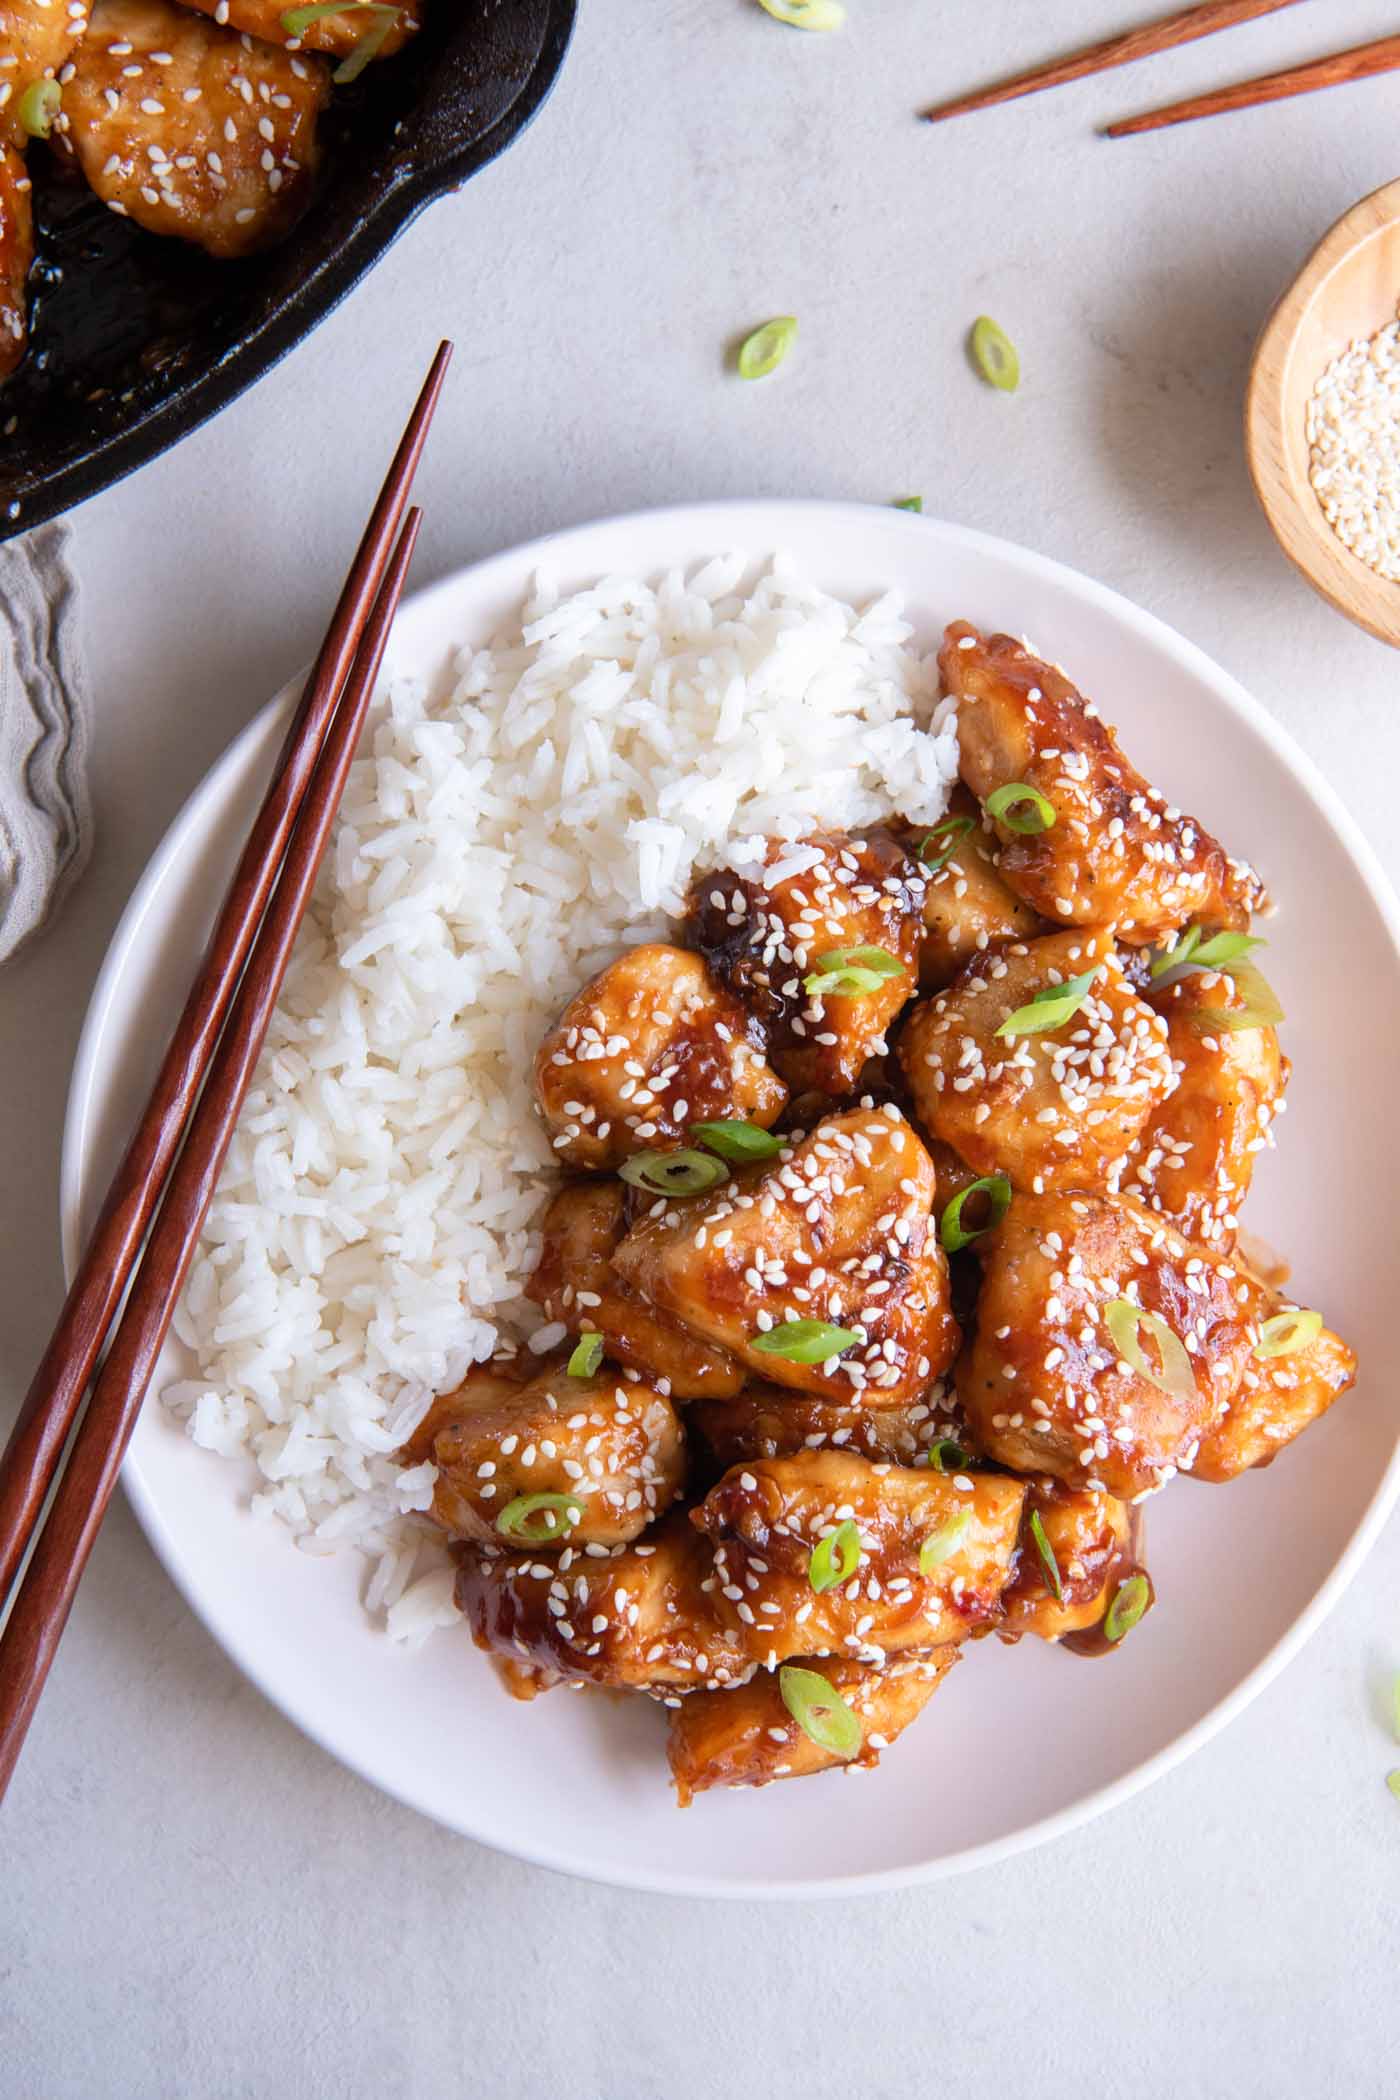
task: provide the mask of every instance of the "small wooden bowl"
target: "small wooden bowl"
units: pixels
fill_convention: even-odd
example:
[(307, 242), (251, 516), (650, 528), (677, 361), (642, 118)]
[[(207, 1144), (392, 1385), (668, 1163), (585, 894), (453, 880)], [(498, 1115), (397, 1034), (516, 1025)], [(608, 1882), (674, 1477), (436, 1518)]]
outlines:
[(1332, 360), (1358, 338), (1368, 338), (1396, 320), (1400, 291), (1400, 183), (1397, 179), (1361, 201), (1330, 230), (1271, 316), (1256, 350), (1247, 394), (1245, 447), (1256, 492), (1282, 548), (1317, 591), (1342, 613), (1384, 642), (1400, 647), (1400, 583), (1381, 578), (1350, 552), (1330, 527), (1310, 483), (1306, 411), (1316, 383)]

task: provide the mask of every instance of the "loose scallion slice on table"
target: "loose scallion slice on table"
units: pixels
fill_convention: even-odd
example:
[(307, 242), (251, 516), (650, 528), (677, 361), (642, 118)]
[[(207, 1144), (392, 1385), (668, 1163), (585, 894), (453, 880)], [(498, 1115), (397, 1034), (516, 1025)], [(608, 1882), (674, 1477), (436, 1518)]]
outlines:
[(947, 1474), (962, 1471), (970, 1462), (970, 1454), (952, 1438), (940, 1438), (934, 1442), (922, 1456), (922, 1462), (935, 1471)]
[(727, 1169), (719, 1159), (689, 1147), (667, 1153), (649, 1152), (635, 1155), (620, 1166), (619, 1174), (631, 1185), (662, 1196), (682, 1196), (703, 1193), (727, 1178)]
[(579, 1521), (583, 1513), (583, 1504), (578, 1497), (560, 1493), (536, 1493), (516, 1497), (497, 1515), (495, 1528), (502, 1537), (525, 1544), (543, 1544), (567, 1535)]
[(847, 1581), (858, 1569), (862, 1556), (860, 1532), (854, 1520), (846, 1520), (819, 1542), (810, 1555), (808, 1571), (809, 1584), (814, 1593), (821, 1594)]
[[(1137, 1374), (1161, 1392), (1180, 1399), (1193, 1398), (1198, 1391), (1189, 1355), (1182, 1341), (1165, 1320), (1124, 1298), (1112, 1301), (1104, 1310), (1104, 1321), (1119, 1357)], [(1151, 1337), (1158, 1351), (1159, 1365), (1154, 1367), (1142, 1349), (1141, 1334)]]
[(1321, 1331), (1323, 1324), (1321, 1312), (1302, 1308), (1291, 1308), (1265, 1321), (1262, 1325), (1253, 1353), (1260, 1360), (1268, 1361), (1298, 1353), (1309, 1347)]
[(741, 378), (754, 381), (773, 372), (789, 354), (797, 335), (798, 323), (794, 316), (782, 316), (771, 320), (752, 332), (740, 346), (736, 365)]
[(845, 22), (845, 9), (839, 0), (758, 0), (761, 7), (774, 19), (786, 25), (809, 31), (822, 32), (839, 29)]
[(1400, 1798), (1400, 1769), (1393, 1770), (1387, 1775), (1386, 1782), (1388, 1788), (1395, 1797)]
[(41, 78), (30, 83), (20, 97), (16, 107), (17, 118), (21, 128), (30, 138), (47, 139), (51, 134), (54, 120), (61, 108), (62, 94), (58, 81), (51, 78)]
[(590, 1378), (598, 1369), (602, 1359), (604, 1345), (603, 1336), (596, 1331), (586, 1330), (581, 1336), (569, 1358), (566, 1370), (568, 1376), (578, 1378)]
[(829, 951), (816, 957), (813, 970), (804, 980), (804, 989), (810, 997), (840, 996), (864, 996), (879, 988), (882, 983), (904, 974), (904, 967), (897, 957), (876, 945)]
[(783, 1141), (761, 1126), (742, 1120), (719, 1120), (689, 1125), (691, 1135), (709, 1150), (726, 1160), (737, 1163), (769, 1159), (776, 1156), (783, 1148)]
[(1029, 1529), (1047, 1586), (1057, 1603), (1063, 1603), (1063, 1583), (1056, 1554), (1046, 1532), (1039, 1511), (1032, 1511), (1029, 1522)]
[(860, 1721), (847, 1703), (825, 1677), (818, 1673), (789, 1664), (781, 1667), (778, 1674), (780, 1695), (787, 1710), (804, 1734), (818, 1747), (845, 1759), (853, 1758), (861, 1748), (863, 1733)]
[(1106, 1640), (1114, 1644), (1122, 1640), (1139, 1622), (1144, 1615), (1151, 1601), (1151, 1587), (1146, 1575), (1138, 1573), (1131, 1576), (1117, 1586), (1101, 1626)]
[(997, 1036), (1009, 1038), (1054, 1031), (1067, 1023), (1079, 1010), (1097, 974), (1096, 968), (1062, 983), (1044, 986), (1034, 994), (1032, 1000), (1009, 1015), (996, 1030)]
[[(953, 1198), (943, 1211), (939, 1227), (940, 1242), (946, 1252), (954, 1253), (964, 1249), (1001, 1222), (1010, 1206), (1012, 1192), (1011, 1185), (1006, 1174), (998, 1173), (974, 1181)], [(986, 1198), (986, 1213), (983, 1224), (968, 1226), (963, 1223), (964, 1206), (972, 1199), (979, 1196)]]
[(988, 316), (981, 316), (974, 325), (970, 340), (973, 359), (980, 374), (990, 385), (1002, 391), (1015, 392), (1020, 384), (1020, 360), (1014, 345), (1001, 327)]
[(1039, 790), (1026, 783), (1012, 782), (993, 790), (985, 799), (985, 808), (990, 816), (1009, 830), (1020, 835), (1031, 836), (1053, 828), (1056, 820), (1054, 805)]
[(964, 815), (955, 815), (946, 818), (934, 826), (916, 848), (916, 855), (929, 874), (937, 874), (947, 866), (960, 838), (974, 829), (974, 818)]
[(921, 1576), (927, 1577), (955, 1553), (965, 1538), (972, 1524), (972, 1510), (964, 1509), (956, 1514), (923, 1541), (920, 1551), (919, 1568)]
[(1397, 1739), (1400, 1740), (1400, 1675), (1393, 1680), (1391, 1691), (1392, 1711), (1392, 1727)]
[(923, 509), (923, 500), (921, 496), (912, 496), (896, 500), (892, 507), (903, 511), (921, 514)]
[[(1245, 1001), (1243, 1007), (1231, 1008), (1201, 1007), (1191, 1018), (1197, 1033), (1205, 1035), (1239, 1032), (1277, 1025), (1285, 1019), (1285, 1013), (1272, 988), (1257, 967), (1246, 961), (1226, 965), (1226, 972)], [(1194, 959), (1199, 960), (1199, 948)]]
[(751, 1336), (749, 1346), (759, 1353), (777, 1356), (794, 1363), (805, 1365), (817, 1365), (857, 1345), (860, 1338), (852, 1331), (830, 1323), (796, 1318)]

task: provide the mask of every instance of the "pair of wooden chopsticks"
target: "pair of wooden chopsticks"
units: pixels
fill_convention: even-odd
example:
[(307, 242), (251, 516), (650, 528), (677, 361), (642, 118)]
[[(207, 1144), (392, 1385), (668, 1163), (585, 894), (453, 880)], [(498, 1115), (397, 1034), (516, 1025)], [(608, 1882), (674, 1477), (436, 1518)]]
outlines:
[(118, 1168), (52, 1336), (0, 1461), (0, 1610), (13, 1597), (0, 1640), (0, 1797), (8, 1785), (115, 1483), (192, 1257), (327, 843), (422, 521), (406, 504), (452, 351), (446, 342), (439, 349), (390, 468), (142, 1117)]
[[(1296, 4), (1298, 0), (1204, 0), (1156, 22), (970, 94), (946, 102), (924, 113), (928, 122), (940, 122), (1127, 64)], [(1400, 35), (1392, 35), (1299, 66), (1249, 80), (1106, 126), (1105, 135), (1112, 138), (1130, 136), (1352, 82), (1400, 68)]]

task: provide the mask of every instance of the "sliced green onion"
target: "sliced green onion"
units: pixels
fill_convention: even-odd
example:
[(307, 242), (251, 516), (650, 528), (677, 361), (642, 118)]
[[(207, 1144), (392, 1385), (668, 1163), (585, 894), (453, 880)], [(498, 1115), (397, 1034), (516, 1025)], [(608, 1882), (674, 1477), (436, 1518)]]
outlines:
[[(939, 1237), (944, 1250), (949, 1253), (961, 1251), (1001, 1222), (1010, 1206), (1012, 1191), (1008, 1177), (1001, 1172), (973, 1181), (949, 1202), (942, 1214), (939, 1227)], [(984, 1223), (972, 1228), (962, 1224), (963, 1207), (969, 1199), (981, 1194), (987, 1198), (987, 1215)]]
[(898, 510), (921, 514), (923, 509), (923, 500), (921, 496), (913, 496), (897, 500), (892, 506)]
[(845, 10), (838, 0), (759, 0), (759, 4), (774, 19), (789, 26), (810, 31), (832, 31), (841, 27), (845, 20)]
[(586, 1330), (581, 1336), (568, 1361), (566, 1371), (568, 1376), (578, 1378), (589, 1378), (597, 1371), (602, 1360), (604, 1345), (603, 1335), (595, 1331)]
[(1323, 1322), (1321, 1312), (1293, 1307), (1263, 1322), (1253, 1353), (1260, 1360), (1270, 1360), (1296, 1354), (1308, 1348), (1322, 1330)]
[(940, 1438), (930, 1445), (920, 1461), (941, 1474), (950, 1474), (962, 1471), (971, 1461), (971, 1455), (952, 1438)]
[(971, 333), (971, 351), (978, 371), (989, 384), (1001, 391), (1016, 392), (1020, 381), (1020, 365), (1018, 353), (1003, 329), (990, 317), (982, 316), (975, 323)]
[(495, 1526), (498, 1533), (507, 1539), (533, 1545), (547, 1543), (564, 1536), (573, 1529), (583, 1514), (583, 1504), (577, 1496), (559, 1493), (536, 1493), (516, 1497), (499, 1512)]
[(1392, 1724), (1397, 1740), (1400, 1740), (1400, 1676), (1397, 1676), (1392, 1685)]
[(16, 109), (18, 121), (24, 132), (31, 138), (46, 139), (50, 136), (54, 119), (61, 108), (62, 92), (57, 80), (45, 77), (31, 82), (20, 97)]
[(1032, 1000), (1009, 1015), (995, 1031), (998, 1036), (1009, 1038), (1054, 1031), (1067, 1023), (1079, 1010), (1098, 973), (1096, 968), (1060, 984), (1046, 985), (1034, 994)]
[(861, 1562), (862, 1550), (859, 1528), (853, 1520), (847, 1520), (821, 1540), (811, 1553), (808, 1570), (809, 1584), (814, 1593), (821, 1594), (844, 1583), (855, 1573)]
[(1392, 1771), (1387, 1775), (1386, 1782), (1388, 1788), (1395, 1797), (1400, 1798), (1400, 1768)]
[(858, 1344), (859, 1338), (853, 1331), (825, 1322), (794, 1318), (772, 1329), (751, 1336), (749, 1346), (757, 1352), (781, 1357), (796, 1364), (809, 1365), (820, 1364)]
[(707, 1148), (724, 1159), (738, 1163), (767, 1159), (776, 1156), (783, 1148), (783, 1141), (761, 1126), (742, 1120), (718, 1120), (690, 1125), (691, 1134)]
[(1223, 932), (1201, 942), (1195, 948), (1192, 959), (1196, 965), (1222, 968), (1249, 954), (1256, 948), (1267, 944), (1261, 938), (1235, 932)]
[(746, 380), (756, 380), (773, 372), (786, 358), (796, 338), (798, 326), (795, 316), (783, 316), (770, 321), (752, 332), (740, 346), (737, 362), (739, 375)]
[[(1103, 1319), (1119, 1356), (1139, 1375), (1161, 1392), (1180, 1399), (1195, 1397), (1197, 1389), (1189, 1355), (1181, 1339), (1159, 1315), (1145, 1311), (1125, 1297), (1108, 1304)], [(1154, 1368), (1144, 1353), (1139, 1337), (1143, 1331), (1155, 1341), (1160, 1359), (1160, 1368)]]
[(1247, 961), (1228, 966), (1227, 973), (1246, 1002), (1243, 1007), (1234, 1009), (1202, 1007), (1192, 1017), (1193, 1026), (1201, 1034), (1241, 1032), (1276, 1025), (1286, 1018), (1277, 996), (1260, 971)]
[(1014, 833), (1028, 836), (1038, 834), (1054, 827), (1056, 814), (1053, 804), (1037, 789), (1026, 783), (1015, 782), (1006, 784), (994, 790), (985, 799), (986, 813)]
[(1047, 1586), (1057, 1603), (1063, 1603), (1063, 1585), (1057, 1558), (1044, 1527), (1039, 1511), (1033, 1511), (1030, 1516), (1029, 1527)]
[(877, 945), (829, 951), (815, 958), (813, 972), (804, 979), (804, 988), (810, 997), (818, 997), (833, 994), (841, 996), (862, 996), (878, 989), (882, 983), (904, 974), (904, 967), (898, 958)]
[(387, 17), (357, 40), (355, 47), (333, 72), (332, 79), (335, 85), (347, 85), (355, 81), (380, 52), (393, 28), (397, 9), (387, 11)]
[(819, 1673), (790, 1664), (780, 1667), (778, 1674), (780, 1695), (788, 1712), (807, 1737), (818, 1747), (845, 1759), (853, 1758), (862, 1746), (863, 1732), (859, 1718), (826, 1678)]
[(289, 37), (299, 40), (309, 28), (319, 21), (337, 16), (355, 14), (374, 18), (374, 25), (358, 39), (353, 49), (332, 75), (335, 84), (348, 84), (356, 80), (383, 46), (399, 18), (400, 8), (380, 0), (316, 0), (316, 4), (297, 7), (283, 12), (280, 18), (281, 26)]
[(1192, 924), (1173, 945), (1155, 956), (1149, 967), (1149, 977), (1154, 981), (1172, 969), (1182, 966), (1192, 958), (1200, 943), (1202, 930), (1199, 925)]
[(727, 1169), (719, 1160), (694, 1149), (684, 1148), (669, 1153), (651, 1152), (635, 1155), (619, 1167), (620, 1176), (630, 1184), (654, 1194), (674, 1196), (697, 1194), (708, 1190), (727, 1178)]
[(1117, 1586), (1102, 1623), (1102, 1629), (1105, 1639), (1114, 1644), (1120, 1641), (1139, 1623), (1151, 1601), (1151, 1586), (1146, 1576), (1138, 1572)]
[(926, 1538), (920, 1548), (919, 1569), (921, 1576), (927, 1577), (958, 1550), (972, 1524), (973, 1511), (964, 1508)]
[[(965, 815), (954, 815), (943, 820), (932, 828), (916, 849), (917, 857), (930, 874), (937, 874), (946, 867), (956, 849), (958, 839), (974, 829), (974, 819)], [(946, 841), (940, 845), (934, 845), (939, 840)]]

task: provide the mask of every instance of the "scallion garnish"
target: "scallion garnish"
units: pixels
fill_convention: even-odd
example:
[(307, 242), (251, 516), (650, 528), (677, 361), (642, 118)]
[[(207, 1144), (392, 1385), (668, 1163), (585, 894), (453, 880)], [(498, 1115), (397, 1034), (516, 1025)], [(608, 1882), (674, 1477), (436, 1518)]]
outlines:
[(935, 1471), (946, 1474), (961, 1472), (970, 1462), (970, 1455), (961, 1445), (951, 1438), (940, 1438), (929, 1446), (921, 1461)]
[(1027, 783), (1012, 782), (995, 789), (986, 797), (984, 806), (991, 817), (1014, 833), (1031, 836), (1053, 828), (1057, 818), (1054, 806), (1040, 791)]
[[(1123, 1297), (1111, 1302), (1104, 1311), (1104, 1321), (1119, 1357), (1137, 1374), (1161, 1392), (1180, 1399), (1195, 1397), (1197, 1389), (1189, 1355), (1182, 1341), (1165, 1320)], [(1139, 1336), (1145, 1332), (1156, 1344), (1161, 1365), (1155, 1368), (1144, 1353)]]
[(1256, 1358), (1266, 1361), (1295, 1354), (1307, 1349), (1322, 1330), (1323, 1322), (1321, 1312), (1294, 1307), (1272, 1317), (1263, 1323), (1253, 1352)]
[(958, 839), (974, 829), (974, 819), (965, 815), (955, 815), (944, 819), (933, 827), (916, 849), (917, 857), (930, 875), (939, 873), (946, 867), (956, 849)]
[(1395, 1769), (1388, 1774), (1386, 1780), (1387, 1787), (1396, 1798), (1400, 1798), (1400, 1769)]
[(1102, 1623), (1103, 1635), (1108, 1642), (1116, 1644), (1139, 1623), (1151, 1601), (1151, 1587), (1146, 1575), (1135, 1573), (1117, 1586)]
[(1053, 1031), (1064, 1025), (1077, 1013), (1097, 975), (1096, 968), (1063, 983), (1044, 986), (1034, 994), (1029, 1003), (1017, 1009), (1002, 1022), (995, 1032), (1000, 1037), (1010, 1038)]
[(774, 19), (786, 25), (809, 31), (832, 31), (840, 28), (845, 22), (845, 10), (838, 0), (759, 0), (759, 4)]
[(859, 1751), (863, 1738), (861, 1723), (851, 1708), (825, 1677), (814, 1671), (789, 1664), (781, 1667), (778, 1674), (780, 1695), (787, 1710), (806, 1736), (818, 1747), (844, 1759), (851, 1759)]
[(839, 996), (863, 996), (878, 989), (882, 983), (904, 974), (904, 967), (898, 958), (877, 945), (829, 951), (815, 958), (813, 971), (804, 980), (804, 988), (810, 997)]
[(1018, 353), (1003, 329), (991, 317), (981, 316), (974, 325), (970, 340), (973, 359), (980, 374), (990, 385), (1002, 391), (1015, 392), (1020, 381), (1020, 366)]
[(1029, 1530), (1039, 1559), (1046, 1584), (1057, 1603), (1063, 1603), (1063, 1585), (1057, 1557), (1046, 1532), (1038, 1509), (1032, 1512), (1029, 1521)]
[[(1286, 1017), (1274, 991), (1257, 967), (1247, 962), (1238, 962), (1227, 966), (1226, 972), (1245, 1001), (1242, 1007), (1232, 1008), (1201, 1007), (1192, 1017), (1192, 1024), (1198, 1033), (1209, 1035), (1244, 1031), (1277, 1025)], [(1201, 951), (1197, 948), (1195, 960), (1199, 960)]]
[(31, 82), (21, 95), (16, 107), (16, 113), (21, 129), (31, 138), (46, 139), (50, 136), (54, 120), (61, 108), (62, 92), (57, 80), (46, 77)]
[(970, 1509), (962, 1509), (924, 1540), (920, 1550), (919, 1569), (921, 1576), (927, 1577), (957, 1551), (971, 1526), (973, 1513)]
[(756, 380), (773, 372), (786, 358), (796, 338), (798, 323), (794, 316), (783, 316), (770, 321), (753, 331), (740, 346), (737, 361), (738, 374), (745, 380)]
[(830, 1323), (803, 1319), (791, 1319), (772, 1329), (751, 1336), (749, 1346), (758, 1353), (777, 1356), (798, 1364), (815, 1366), (857, 1345), (859, 1337), (852, 1331)]
[(1392, 1727), (1397, 1739), (1400, 1740), (1400, 1675), (1393, 1680), (1391, 1689), (1392, 1711)]
[(1156, 955), (1149, 966), (1149, 977), (1154, 981), (1176, 967), (1181, 967), (1191, 960), (1201, 941), (1202, 930), (1199, 925), (1192, 924), (1172, 946)]
[(783, 1148), (783, 1141), (761, 1126), (742, 1120), (721, 1120), (692, 1124), (689, 1130), (706, 1148), (727, 1160), (740, 1164), (775, 1157)]
[(1173, 945), (1157, 954), (1150, 964), (1149, 975), (1154, 980), (1184, 965), (1214, 968), (1224, 968), (1248, 955), (1256, 948), (1266, 944), (1262, 938), (1235, 932), (1225, 932), (1206, 937), (1200, 924), (1192, 924)]
[(669, 1153), (649, 1152), (633, 1156), (620, 1166), (619, 1173), (629, 1184), (662, 1196), (680, 1196), (697, 1194), (708, 1190), (727, 1178), (727, 1170), (720, 1160), (694, 1149), (684, 1148)]
[(921, 514), (923, 509), (923, 500), (921, 496), (912, 496), (896, 500), (892, 507), (903, 511)]
[(358, 77), (383, 46), (398, 18), (401, 9), (382, 0), (316, 0), (316, 4), (297, 7), (283, 12), (280, 18), (281, 26), (291, 39), (300, 40), (306, 30), (321, 20), (342, 15), (353, 14), (375, 18), (373, 27), (358, 39), (353, 49), (333, 74), (335, 84), (348, 84)]
[(595, 1331), (584, 1330), (569, 1359), (566, 1368), (567, 1375), (576, 1378), (588, 1378), (595, 1374), (602, 1360), (604, 1345), (603, 1335)]
[[(1002, 1221), (1010, 1205), (1012, 1193), (1010, 1181), (1004, 1173), (998, 1173), (974, 1181), (956, 1195), (944, 1209), (939, 1226), (940, 1241), (945, 1251), (951, 1253), (960, 1252)], [(971, 1227), (965, 1226), (962, 1221), (964, 1206), (970, 1198), (981, 1195), (987, 1199), (987, 1213), (983, 1224)]]
[(814, 1593), (821, 1594), (844, 1583), (856, 1572), (862, 1557), (860, 1532), (854, 1521), (847, 1520), (819, 1542), (810, 1555), (808, 1570), (809, 1584)]
[(559, 1493), (536, 1493), (515, 1497), (497, 1516), (495, 1526), (498, 1533), (507, 1539), (530, 1545), (545, 1544), (568, 1535), (583, 1515), (583, 1504), (577, 1496)]

